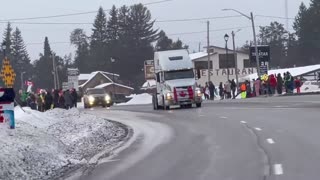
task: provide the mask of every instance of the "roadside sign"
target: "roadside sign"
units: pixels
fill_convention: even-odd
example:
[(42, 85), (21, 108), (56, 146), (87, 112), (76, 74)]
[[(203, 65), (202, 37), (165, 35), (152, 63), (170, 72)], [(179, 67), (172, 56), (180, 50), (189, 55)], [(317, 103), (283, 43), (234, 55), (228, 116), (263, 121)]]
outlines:
[[(270, 60), (270, 46), (266, 46), (268, 45), (264, 46), (258, 46), (258, 54), (260, 62), (269, 62)], [(251, 62), (256, 62), (256, 56), (255, 47), (250, 47), (250, 58)]]
[(16, 75), (11, 65), (10, 64), (8, 57), (7, 59), (6, 57), (3, 61), (2, 68), (0, 73), (0, 77), (1, 77), (6, 87), (11, 88), (13, 87), (15, 81)]
[(154, 71), (155, 73), (154, 68), (154, 61), (152, 60), (146, 60), (144, 63), (145, 79), (148, 80), (150, 79), (154, 79)]
[(77, 68), (73, 69), (72, 68), (68, 68), (67, 70), (68, 78), (68, 89), (75, 88), (77, 92), (79, 89), (79, 84), (78, 86), (79, 77), (78, 79), (79, 74), (79, 70)]
[(268, 75), (268, 69), (267, 65), (261, 65), (260, 67), (260, 71), (261, 75), (266, 75), (264, 74)]

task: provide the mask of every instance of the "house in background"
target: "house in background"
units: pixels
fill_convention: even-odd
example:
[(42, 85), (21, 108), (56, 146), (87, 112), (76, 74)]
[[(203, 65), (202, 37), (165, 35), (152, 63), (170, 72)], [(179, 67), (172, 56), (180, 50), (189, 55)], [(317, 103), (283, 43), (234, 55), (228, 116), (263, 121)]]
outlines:
[(132, 94), (134, 90), (133, 88), (122, 84), (121, 80), (119, 79), (120, 75), (107, 72), (100, 71), (96, 71), (89, 74), (80, 74), (79, 77), (79, 88), (81, 96), (88, 88), (104, 88), (108, 93), (113, 94), (119, 94), (127, 96)]

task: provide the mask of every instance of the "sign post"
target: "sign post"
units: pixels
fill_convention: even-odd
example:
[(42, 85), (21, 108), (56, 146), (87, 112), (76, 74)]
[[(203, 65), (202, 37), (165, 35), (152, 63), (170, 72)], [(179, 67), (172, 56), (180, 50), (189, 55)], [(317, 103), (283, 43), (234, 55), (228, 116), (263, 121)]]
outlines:
[(74, 88), (75, 88), (76, 91), (79, 91), (78, 78), (79, 74), (79, 70), (77, 68), (75, 69), (68, 68), (67, 70), (68, 78), (69, 89)]
[(268, 75), (268, 65), (270, 61), (270, 46), (264, 45), (266, 46), (258, 46), (258, 53), (255, 52), (255, 47), (250, 47), (250, 57), (251, 63), (256, 63), (256, 55), (258, 54), (260, 64), (259, 65), (260, 69), (260, 74), (261, 76), (266, 75)]
[(155, 71), (154, 66), (154, 61), (152, 60), (146, 60), (144, 63), (145, 79), (147, 80), (154, 79), (154, 71), (155, 73), (154, 69)]
[(7, 88), (0, 88), (0, 123), (5, 123), (9, 124), (10, 129), (15, 129), (14, 109), (14, 105), (15, 93), (13, 87), (15, 81), (16, 75), (10, 63), (9, 58), (5, 57), (2, 64), (2, 68), (0, 73), (0, 77), (1, 77), (4, 83)]

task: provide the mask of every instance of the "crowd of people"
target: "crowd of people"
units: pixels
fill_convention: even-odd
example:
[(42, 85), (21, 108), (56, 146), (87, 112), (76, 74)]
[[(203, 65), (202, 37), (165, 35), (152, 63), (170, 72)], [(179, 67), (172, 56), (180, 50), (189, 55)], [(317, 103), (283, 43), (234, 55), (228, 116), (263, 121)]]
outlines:
[(212, 82), (206, 83), (204, 87), (201, 87), (204, 95), (204, 99), (212, 100), (216, 97), (220, 97), (220, 100), (227, 99), (235, 99), (237, 95), (241, 94), (241, 98), (246, 98), (257, 97), (263, 95), (269, 95), (271, 96), (275, 94), (283, 94), (283, 92), (288, 93), (293, 93), (295, 88), (297, 93), (301, 92), (300, 87), (301, 89), (302, 83), (299, 78), (295, 78), (289, 73), (291, 72), (287, 72), (282, 75), (280, 73), (276, 75), (274, 74), (269, 75), (265, 75), (256, 79), (253, 79), (252, 82), (248, 81), (248, 80), (244, 82), (240, 83), (238, 87), (236, 83), (234, 79), (224, 82), (226, 83), (220, 82), (218, 89)]
[(36, 93), (28, 92), (24, 92), (20, 90), (16, 99), (18, 104), (24, 107), (29, 107), (34, 110), (38, 110), (38, 111), (42, 112), (55, 108), (69, 109), (75, 107), (77, 107), (77, 103), (78, 95), (75, 89), (70, 89), (72, 90), (65, 90), (67, 91), (59, 90), (51, 90), (53, 91), (45, 90), (40, 90)]

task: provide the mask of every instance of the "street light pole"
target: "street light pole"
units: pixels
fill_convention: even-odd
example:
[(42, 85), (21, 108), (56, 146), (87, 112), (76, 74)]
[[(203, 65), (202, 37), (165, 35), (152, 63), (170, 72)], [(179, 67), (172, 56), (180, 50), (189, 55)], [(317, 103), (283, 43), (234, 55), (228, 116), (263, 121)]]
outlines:
[(227, 34), (226, 33), (224, 37), (226, 44), (225, 45), (226, 53), (226, 57), (227, 71), (227, 80), (229, 81), (230, 80), (229, 75), (230, 74), (229, 71), (229, 64), (228, 60), (229, 62), (228, 57), (228, 45), (229, 35)]
[[(233, 50), (235, 65), (236, 73), (235, 71), (236, 77), (236, 87), (238, 90), (238, 81), (239, 83), (238, 79), (239, 81), (238, 76), (238, 67), (237, 56), (235, 44), (235, 33), (236, 32), (232, 31), (233, 46)], [(241, 30), (236, 31), (238, 32)]]
[(111, 57), (111, 66), (113, 78), (112, 82), (113, 80), (113, 97), (115, 97), (115, 76), (113, 68), (113, 64), (115, 61), (115, 59)]
[(259, 59), (258, 46), (256, 37), (256, 33), (254, 19), (253, 14), (251, 11), (250, 16), (249, 16), (237, 10), (233, 9), (221, 9), (224, 11), (233, 11), (238, 13), (247, 18), (251, 21), (252, 25), (253, 33), (254, 43), (255, 47), (256, 57), (257, 73), (257, 74), (259, 78), (261, 74), (260, 73), (260, 64)]
[(208, 80), (208, 84), (210, 81), (210, 74), (211, 76), (210, 69), (210, 48), (209, 50), (210, 46), (209, 48), (210, 44), (210, 21), (207, 21), (207, 48), (208, 64), (208, 69), (207, 67), (208, 73), (207, 72)]

